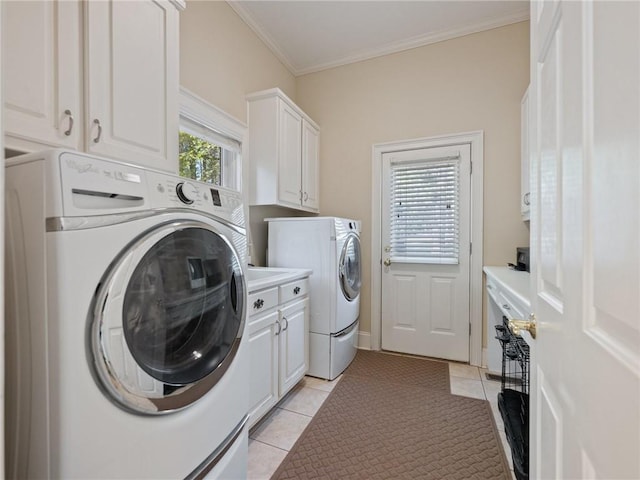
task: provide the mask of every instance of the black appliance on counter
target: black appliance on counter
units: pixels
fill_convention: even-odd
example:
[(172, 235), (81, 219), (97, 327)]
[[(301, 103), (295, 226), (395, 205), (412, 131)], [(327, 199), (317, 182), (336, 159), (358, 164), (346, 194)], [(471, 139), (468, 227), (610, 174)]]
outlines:
[(509, 266), (513, 268), (514, 270), (530, 272), (530, 263), (529, 258), (530, 247), (517, 247), (517, 257), (516, 264), (509, 263)]

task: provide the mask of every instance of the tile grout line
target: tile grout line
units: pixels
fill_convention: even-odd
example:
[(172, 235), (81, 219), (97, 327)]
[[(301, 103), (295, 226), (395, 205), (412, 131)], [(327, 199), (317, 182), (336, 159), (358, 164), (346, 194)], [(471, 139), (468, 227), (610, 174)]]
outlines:
[(264, 445), (267, 445), (271, 447), (288, 453), (290, 450), (285, 449), (269, 443), (264, 441), (253, 438), (250, 438), (251, 441), (260, 443)]
[(303, 413), (293, 410), (283, 407), (276, 407), (276, 409), (284, 410), (288, 412), (294, 413), (300, 415), (310, 418), (312, 418), (315, 416), (315, 412), (313, 415), (309, 415), (305, 413)]

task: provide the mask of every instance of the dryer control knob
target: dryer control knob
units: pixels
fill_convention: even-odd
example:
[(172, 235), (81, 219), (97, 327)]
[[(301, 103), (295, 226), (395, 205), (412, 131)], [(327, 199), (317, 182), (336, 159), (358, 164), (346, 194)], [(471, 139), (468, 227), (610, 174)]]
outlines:
[(182, 182), (177, 184), (176, 189), (176, 193), (178, 197), (183, 203), (188, 204), (193, 204), (197, 197), (197, 189), (192, 183), (188, 182)]

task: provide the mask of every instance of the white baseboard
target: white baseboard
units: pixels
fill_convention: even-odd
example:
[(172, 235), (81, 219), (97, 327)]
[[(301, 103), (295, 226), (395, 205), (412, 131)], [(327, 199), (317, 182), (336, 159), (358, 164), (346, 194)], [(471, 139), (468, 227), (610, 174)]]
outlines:
[(370, 350), (371, 348), (371, 336), (370, 332), (358, 332), (358, 348), (361, 349)]

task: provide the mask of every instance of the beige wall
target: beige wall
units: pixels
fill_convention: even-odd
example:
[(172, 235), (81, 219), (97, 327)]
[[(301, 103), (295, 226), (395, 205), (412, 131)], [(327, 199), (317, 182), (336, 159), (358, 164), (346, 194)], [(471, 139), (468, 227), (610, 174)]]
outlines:
[(295, 100), (296, 89), (295, 78), (241, 19), (237, 15), (225, 1), (190, 1), (180, 16), (180, 84), (209, 102), (240, 120), (246, 123), (246, 109), (245, 94), (278, 86), (290, 97)]
[[(180, 14), (180, 85), (243, 122), (247, 122), (246, 94), (261, 90), (278, 87), (295, 101), (296, 79), (282, 64), (225, 1), (204, 1), (188, 0), (186, 9)], [(268, 229), (262, 220), (268, 216), (287, 216), (287, 210), (274, 207), (255, 207), (250, 209), (251, 225), (250, 252), (252, 264), (264, 265)]]
[[(363, 221), (363, 289), (361, 313), (361, 330), (370, 332), (371, 184), (371, 148), (377, 143), (478, 130), (485, 131), (484, 216), (484, 265), (503, 265), (515, 259), (515, 246), (528, 245), (528, 230), (519, 215), (519, 140), (520, 134), (519, 103), (528, 83), (529, 23), (525, 22), (317, 73), (295, 78), (225, 2), (190, 0), (181, 15), (180, 34), (180, 65), (181, 85), (242, 121), (246, 121), (246, 93), (278, 86), (321, 125), (321, 214), (357, 218)], [(263, 265), (266, 233), (262, 217), (287, 214), (282, 208), (275, 212), (268, 207), (253, 207), (251, 211), (251, 224), (254, 236), (254, 261)]]
[(370, 331), (370, 291), (372, 159), (372, 145), (384, 142), (479, 130), (484, 130), (484, 265), (504, 265), (515, 260), (515, 247), (528, 245), (528, 230), (521, 220), (519, 211), (520, 177), (520, 101), (529, 81), (529, 22), (524, 22), (297, 78), (297, 103), (321, 126), (321, 214), (362, 219), (363, 285), (361, 309), (361, 331)]

